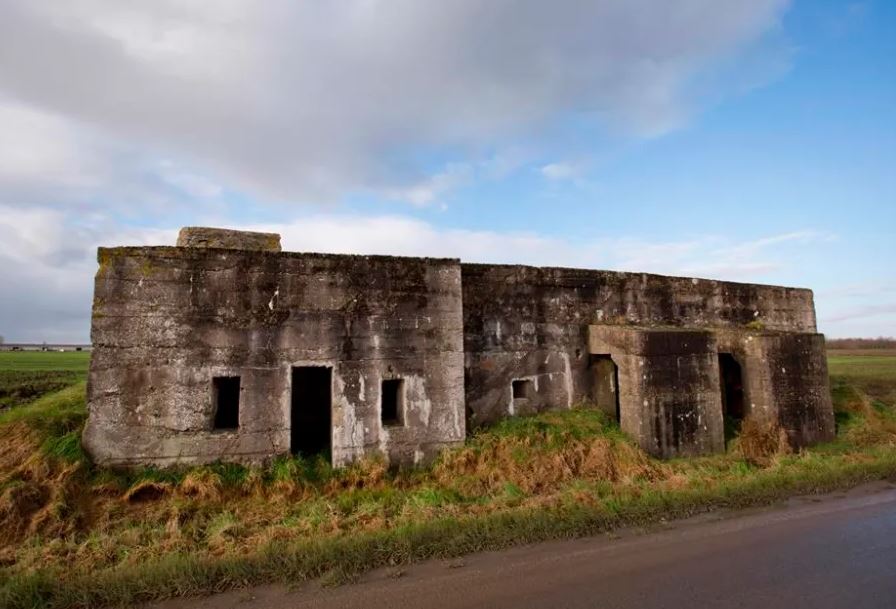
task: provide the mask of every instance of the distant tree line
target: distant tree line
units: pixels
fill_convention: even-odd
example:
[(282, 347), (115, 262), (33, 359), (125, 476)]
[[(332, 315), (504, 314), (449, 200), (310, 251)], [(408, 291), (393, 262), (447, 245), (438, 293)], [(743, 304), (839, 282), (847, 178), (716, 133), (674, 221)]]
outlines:
[(892, 349), (896, 348), (896, 338), (890, 337), (879, 337), (877, 338), (839, 338), (826, 340), (828, 349)]

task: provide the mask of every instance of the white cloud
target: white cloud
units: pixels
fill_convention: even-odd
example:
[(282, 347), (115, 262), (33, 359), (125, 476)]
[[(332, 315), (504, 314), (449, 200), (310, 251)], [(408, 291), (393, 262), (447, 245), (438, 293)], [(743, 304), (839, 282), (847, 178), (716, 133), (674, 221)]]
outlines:
[(424, 179), (418, 183), (397, 189), (389, 189), (384, 193), (388, 198), (406, 201), (418, 206), (424, 206), (430, 204), (442, 195), (454, 189), (467, 184), (471, 181), (475, 169), (468, 163), (454, 163), (447, 166), (442, 172)]
[(542, 166), (540, 171), (544, 177), (553, 180), (567, 180), (578, 176), (578, 168), (570, 163), (557, 163), (552, 163)]
[(159, 163), (158, 174), (163, 180), (172, 186), (181, 190), (191, 197), (201, 199), (215, 198), (223, 193), (223, 187), (206, 176), (196, 174), (179, 167), (172, 160), (165, 160)]
[[(459, 182), (449, 167), (484, 162), (571, 114), (617, 130), (654, 136), (684, 123), (698, 102), (692, 81), (753, 46), (778, 25), (787, 0), (682, 0), (671, 4), (645, 0), (606, 0), (594, 2), (525, 0), (422, 2), (415, 0), (348, 0), (336, 3), (233, 0), (197, 1), (80, 0), (58, 3), (9, 0), (0, 5), (0, 97), (42, 117), (49, 126), (20, 124), (27, 140), (42, 147), (15, 162), (34, 168), (62, 166), (68, 178), (80, 176), (72, 151), (89, 146), (108, 167), (82, 175), (104, 177), (96, 188), (106, 188), (109, 175), (127, 185), (154, 168), (159, 159), (172, 159), (190, 175), (261, 198), (300, 201), (332, 199), (357, 190), (402, 197), (423, 205)], [(434, 149), (455, 151), (437, 166), (422, 161)], [(140, 191), (130, 205), (159, 196)], [(57, 140), (40, 135), (48, 129), (65, 135)]]
[[(631, 238), (607, 238), (579, 243), (539, 234), (441, 228), (421, 220), (402, 215), (375, 216), (316, 214), (283, 223), (230, 225), (234, 228), (280, 232), (285, 250), (294, 251), (443, 257), (460, 258), (465, 261), (577, 267), (696, 276), (732, 280), (769, 281), (773, 273), (796, 265), (790, 247), (810, 248), (824, 241), (806, 240), (811, 231), (800, 231), (801, 239), (779, 235), (742, 243), (719, 237), (663, 242)], [(122, 229), (115, 221), (97, 216), (83, 218), (77, 225), (63, 212), (53, 209), (17, 210), (0, 206), (0, 240), (6, 245), (0, 252), (0, 282), (9, 296), (0, 301), (0, 332), (9, 340), (86, 341), (93, 276), (96, 270), (95, 249), (98, 245), (174, 245), (177, 229)]]
[[(540, 169), (546, 179), (577, 179), (581, 169), (566, 150), (551, 150), (552, 132), (566, 120), (639, 137), (664, 133), (685, 123), (704, 101), (738, 90), (737, 83), (715, 78), (712, 94), (705, 92), (706, 77), (723, 67), (738, 79), (736, 66), (777, 28), (788, 0), (681, 0), (672, 4), (645, 0), (554, 1), (526, 0), (423, 2), (416, 0), (347, 0), (336, 3), (233, 0), (73, 0), (66, 2), (0, 1), (0, 285), (0, 322), (7, 339), (85, 340), (97, 244), (173, 243), (175, 231), (121, 227), (207, 217), (225, 224), (228, 192), (238, 201), (328, 202), (358, 192), (428, 206), (476, 180), (503, 179), (523, 166)], [(312, 216), (274, 226), (290, 249), (461, 257), (468, 260), (598, 267), (756, 279), (786, 263), (773, 254), (780, 241), (727, 250), (723, 240), (711, 238), (663, 243), (639, 239), (609, 239), (577, 244), (539, 234), (443, 229), (405, 216)]]

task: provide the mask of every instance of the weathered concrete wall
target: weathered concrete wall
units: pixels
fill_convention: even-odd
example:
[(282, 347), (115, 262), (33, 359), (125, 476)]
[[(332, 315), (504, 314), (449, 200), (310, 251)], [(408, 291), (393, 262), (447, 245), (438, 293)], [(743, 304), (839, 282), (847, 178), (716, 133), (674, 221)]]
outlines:
[(784, 428), (792, 445), (798, 447), (833, 439), (835, 430), (829, 389), (823, 336), (812, 333), (788, 333), (743, 329), (671, 330), (618, 326), (594, 325), (589, 328), (589, 353), (610, 355), (619, 368), (621, 426), (650, 453), (666, 457), (717, 452), (724, 448), (720, 378), (718, 355), (723, 352), (732, 355), (741, 368), (744, 396), (745, 415), (774, 420)]
[[(89, 416), (84, 435), (85, 448), (100, 464), (197, 463), (220, 459), (255, 462), (290, 451), (292, 372), (294, 366), (325, 366), (332, 369), (332, 460), (339, 465), (366, 454), (381, 453), (396, 463), (419, 462), (464, 439), (467, 425), (478, 426), (508, 415), (526, 414), (592, 399), (614, 417), (619, 412), (621, 426), (652, 454), (664, 456), (703, 454), (724, 448), (719, 353), (729, 353), (741, 368), (746, 414), (779, 420), (795, 447), (833, 437), (833, 425), (823, 340), (816, 332), (812, 294), (809, 290), (604, 271), (468, 264), (447, 260), (281, 253), (277, 235), (188, 227), (178, 240), (184, 246), (99, 249), (92, 332), (94, 351), (88, 385)], [(213, 377), (240, 376), (240, 413), (238, 429), (214, 429)], [(404, 379), (400, 425), (382, 423), (381, 381)], [(596, 365), (594, 354), (613, 358)]]
[(489, 422), (513, 412), (509, 389), (512, 378), (524, 376), (539, 380), (539, 389), (530, 411), (549, 405), (569, 405), (588, 394), (587, 326), (594, 324), (678, 327), (744, 328), (752, 322), (774, 331), (815, 332), (815, 318), (812, 294), (810, 290), (628, 273), (502, 265), (463, 264), (464, 340), (467, 374), (467, 407), (474, 425)]
[[(197, 248), (147, 247), (99, 249), (92, 330), (93, 352), (88, 386), (89, 416), (84, 435), (84, 447), (100, 464), (154, 463), (160, 465), (220, 460), (257, 461), (290, 451), (291, 367), (298, 365), (325, 365), (333, 368), (333, 463), (340, 464), (367, 453), (383, 452), (394, 462), (406, 463), (428, 458), (444, 447), (461, 442), (465, 437), (460, 266), (453, 260), (276, 253)], [(240, 425), (235, 431), (213, 431), (212, 377), (229, 375), (241, 376)], [(405, 378), (406, 410), (403, 427), (383, 427), (379, 418), (380, 381), (385, 377)]]
[(619, 369), (620, 427), (639, 442), (643, 449), (656, 456), (671, 457), (714, 453), (724, 449), (723, 418), (719, 378), (718, 358), (714, 336), (706, 330), (666, 329), (593, 325), (589, 333), (589, 353), (610, 355)]
[(829, 383), (824, 335), (811, 332), (786, 333), (754, 330), (740, 331), (715, 331), (719, 352), (731, 353), (742, 367), (747, 415), (775, 419), (786, 431), (793, 447), (807, 446), (818, 442), (833, 440), (835, 428)]

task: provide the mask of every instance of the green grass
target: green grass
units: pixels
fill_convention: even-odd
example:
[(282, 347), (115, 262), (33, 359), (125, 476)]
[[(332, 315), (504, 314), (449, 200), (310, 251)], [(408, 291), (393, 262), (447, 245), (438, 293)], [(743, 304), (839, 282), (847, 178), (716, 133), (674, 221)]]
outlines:
[(43, 396), (33, 402), (26, 408), (11, 409), (0, 414), (0, 425), (13, 423), (19, 421), (27, 423), (28, 427), (35, 430), (48, 437), (59, 437), (81, 427), (86, 416), (85, 400), (86, 382), (81, 381), (60, 391)]
[(42, 441), (42, 449), (46, 456), (69, 462), (87, 461), (81, 447), (81, 429), (86, 418), (85, 397), (86, 381), (75, 381), (75, 383), (59, 391), (42, 396), (25, 407), (9, 409), (0, 413), (0, 426), (21, 422), (38, 434)]
[[(50, 570), (16, 574), (0, 582), (0, 600), (7, 607), (67, 607), (130, 606), (136, 603), (182, 595), (201, 594), (241, 586), (278, 582), (296, 583), (319, 577), (332, 584), (347, 582), (369, 569), (405, 564), (431, 558), (449, 558), (484, 550), (496, 550), (524, 543), (591, 535), (626, 525), (646, 525), (664, 518), (681, 518), (720, 508), (737, 508), (768, 504), (795, 494), (820, 493), (893, 475), (896, 470), (896, 453), (888, 451), (872, 462), (852, 462), (818, 457), (794, 461), (774, 471), (752, 470), (719, 485), (627, 494), (603, 503), (583, 501), (581, 495), (565, 495), (556, 504), (469, 516), (455, 515), (407, 522), (390, 529), (380, 529), (336, 537), (304, 538), (269, 542), (249, 553), (235, 553), (213, 558), (187, 553), (172, 553), (97, 571), (75, 564), (63, 572)], [(226, 508), (208, 520), (205, 530), (206, 538), (219, 541), (239, 532), (239, 519)], [(598, 495), (598, 488), (581, 485), (578, 491)]]
[(74, 372), (86, 374), (90, 359), (90, 352), (84, 351), (80, 352), (70, 351), (63, 352), (17, 351), (0, 351), (0, 371), (20, 371), (37, 372), (42, 371), (65, 372)]
[(23, 352), (1, 351), (0, 356), (0, 411), (25, 404), (36, 399), (45, 394), (57, 391), (78, 382), (86, 377), (90, 354), (86, 352)]
[(871, 480), (896, 477), (896, 403), (868, 397), (866, 390), (896, 382), (896, 366), (879, 368), (878, 362), (831, 361), (833, 396), (839, 424), (837, 441), (793, 454), (780, 454), (766, 467), (751, 465), (738, 452), (736, 439), (727, 454), (662, 462), (644, 456), (599, 410), (582, 409), (509, 419), (473, 435), (464, 447), (448, 452), (431, 467), (393, 472), (374, 459), (336, 471), (323, 461), (281, 457), (263, 469), (218, 463), (206, 467), (117, 473), (91, 467), (80, 451), (79, 434), (84, 418), (83, 382), (0, 415), (0, 519), (30, 504), (25, 499), (44, 496), (44, 503), (22, 522), (10, 517), (0, 523), (0, 607), (68, 607), (125, 606), (173, 596), (207, 593), (241, 586), (274, 582), (295, 583), (318, 577), (329, 584), (349, 581), (367, 569), (552, 539), (589, 535), (624, 525), (640, 525), (717, 509), (769, 504), (795, 494), (826, 492)]
[(833, 387), (848, 385), (859, 388), (873, 399), (888, 404), (896, 404), (896, 355), (892, 354), (880, 355), (841, 355), (834, 352), (828, 356), (829, 371)]

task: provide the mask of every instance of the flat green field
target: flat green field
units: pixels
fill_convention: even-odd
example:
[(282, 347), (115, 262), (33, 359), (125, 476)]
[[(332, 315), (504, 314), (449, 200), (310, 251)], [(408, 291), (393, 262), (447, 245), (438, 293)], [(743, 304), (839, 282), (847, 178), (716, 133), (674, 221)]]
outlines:
[(0, 356), (0, 372), (17, 371), (37, 372), (41, 371), (64, 372), (79, 372), (86, 375), (90, 357), (90, 352), (84, 351), (80, 352), (70, 351), (65, 352), (15, 351), (1, 351)]
[(2, 351), (0, 355), (0, 410), (25, 404), (47, 393), (60, 390), (85, 378), (90, 358), (90, 352), (78, 352)]
[(896, 350), (880, 350), (880, 353), (871, 353), (868, 349), (859, 352), (830, 350), (828, 354), (829, 372), (831, 379), (832, 388), (836, 398), (837, 388), (848, 384), (861, 390), (871, 398), (891, 406), (896, 405)]

